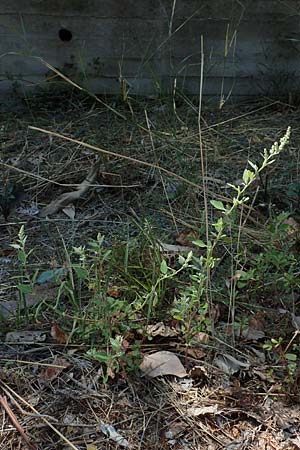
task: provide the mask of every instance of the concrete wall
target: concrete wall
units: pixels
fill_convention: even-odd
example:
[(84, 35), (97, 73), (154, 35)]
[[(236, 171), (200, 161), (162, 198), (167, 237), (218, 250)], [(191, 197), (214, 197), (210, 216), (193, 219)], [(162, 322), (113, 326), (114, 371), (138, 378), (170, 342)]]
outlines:
[(118, 93), (126, 86), (130, 93), (153, 94), (173, 88), (175, 82), (176, 88), (190, 94), (198, 94), (201, 54), (200, 40), (203, 35), (205, 61), (204, 66), (205, 78), (204, 93), (225, 100), (229, 96), (275, 95), (280, 91), (299, 90), (300, 46), (297, 41), (300, 36), (300, 1), (293, 0), (178, 0), (0, 0), (0, 90), (10, 89), (18, 81), (21, 87), (42, 86), (52, 82), (54, 74), (36, 57), (40, 57), (69, 76), (75, 81), (98, 93)]

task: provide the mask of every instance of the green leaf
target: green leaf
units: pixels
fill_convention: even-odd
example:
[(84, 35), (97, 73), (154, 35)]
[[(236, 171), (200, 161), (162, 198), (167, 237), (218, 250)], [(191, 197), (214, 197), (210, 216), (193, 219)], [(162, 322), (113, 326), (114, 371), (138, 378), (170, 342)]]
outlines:
[(243, 173), (243, 176), (242, 176), (244, 184), (247, 185), (247, 184), (249, 180), (249, 172), (246, 168)]
[(64, 268), (59, 268), (57, 269), (49, 270), (41, 273), (37, 279), (37, 283), (39, 284), (43, 284), (49, 281), (52, 281), (63, 276), (65, 273), (66, 269)]
[(285, 356), (287, 360), (292, 361), (296, 361), (297, 359), (297, 355), (295, 354), (290, 353), (286, 353)]
[(182, 255), (179, 255), (178, 260), (179, 263), (182, 267), (184, 265), (186, 260), (185, 259)]
[(160, 268), (161, 273), (165, 275), (167, 273), (168, 269), (168, 268), (167, 264), (165, 260), (164, 259), (161, 263)]
[(213, 207), (218, 210), (225, 211), (226, 211), (226, 209), (224, 205), (221, 201), (213, 200), (210, 201), (210, 202)]
[(203, 242), (205, 241), (200, 240), (199, 240), (192, 241), (193, 244), (201, 248), (206, 248), (207, 246), (208, 245)]
[(15, 249), (20, 250), (21, 248), (22, 247), (18, 244), (10, 244), (11, 247)]
[(239, 187), (229, 183), (227, 183), (227, 187), (228, 186), (235, 190), (235, 191), (239, 191)]
[(222, 231), (223, 227), (223, 221), (222, 217), (218, 219), (217, 223), (213, 224), (213, 225), (215, 229), (218, 233)]
[(18, 284), (17, 287), (19, 291), (23, 294), (28, 294), (32, 292), (32, 287), (30, 285), (26, 284)]
[(95, 360), (99, 361), (100, 362), (108, 362), (111, 358), (111, 356), (107, 354), (108, 353), (101, 351), (97, 351), (96, 349), (92, 349), (87, 352), (87, 355)]
[(73, 265), (73, 268), (78, 278), (84, 280), (88, 278), (88, 271), (84, 268), (79, 265)]
[(18, 254), (18, 259), (23, 265), (26, 261), (26, 255), (23, 251), (19, 251)]
[(249, 165), (253, 168), (256, 173), (258, 170), (258, 169), (257, 165), (252, 162), (249, 160), (248, 161)]

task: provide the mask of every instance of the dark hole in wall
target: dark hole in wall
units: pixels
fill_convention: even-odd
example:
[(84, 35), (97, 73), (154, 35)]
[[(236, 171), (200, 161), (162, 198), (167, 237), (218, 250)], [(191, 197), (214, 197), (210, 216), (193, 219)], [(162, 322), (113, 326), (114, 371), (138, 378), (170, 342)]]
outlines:
[(71, 41), (73, 36), (72, 37), (72, 32), (70, 30), (63, 28), (59, 30), (59, 37), (62, 41), (67, 42)]

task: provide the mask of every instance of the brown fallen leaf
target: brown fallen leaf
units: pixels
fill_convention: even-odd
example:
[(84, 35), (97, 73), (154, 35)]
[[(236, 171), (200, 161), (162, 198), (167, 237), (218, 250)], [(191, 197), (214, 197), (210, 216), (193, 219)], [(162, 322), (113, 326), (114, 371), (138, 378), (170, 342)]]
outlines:
[(68, 341), (68, 337), (58, 326), (55, 322), (52, 322), (51, 329), (51, 337), (59, 344), (66, 344)]
[(173, 375), (179, 377), (183, 377), (187, 376), (187, 372), (177, 356), (173, 353), (168, 351), (160, 351), (149, 355), (145, 355), (143, 360), (140, 366), (141, 371), (146, 375), (152, 378), (165, 375)]
[(52, 365), (50, 365), (40, 373), (40, 379), (44, 381), (52, 381), (58, 377), (62, 372), (62, 371), (70, 366), (69, 362), (62, 358), (55, 358), (55, 359)]
[(112, 286), (107, 289), (107, 295), (113, 298), (119, 298), (121, 296), (121, 292), (118, 286)]
[(114, 379), (116, 375), (114, 370), (110, 367), (107, 367), (106, 373), (109, 378)]
[(124, 352), (125, 350), (125, 352), (129, 349), (130, 345), (130, 342), (126, 339), (124, 338), (122, 341), (122, 348)]
[(204, 344), (208, 343), (209, 339), (210, 341), (210, 337), (207, 333), (203, 332), (199, 332), (194, 335), (193, 336), (192, 340), (193, 344), (199, 343)]
[(207, 354), (200, 348), (186, 348), (185, 351), (186, 354), (192, 358), (197, 359), (202, 359)]

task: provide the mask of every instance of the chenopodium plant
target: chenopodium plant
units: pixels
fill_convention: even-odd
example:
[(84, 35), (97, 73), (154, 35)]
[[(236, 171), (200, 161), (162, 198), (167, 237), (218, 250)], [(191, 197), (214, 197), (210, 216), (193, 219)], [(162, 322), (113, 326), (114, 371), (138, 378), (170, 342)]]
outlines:
[(180, 293), (175, 299), (171, 313), (174, 319), (178, 320), (182, 325), (182, 329), (187, 338), (197, 331), (209, 331), (210, 327), (210, 321), (207, 317), (207, 313), (209, 308), (207, 290), (209, 283), (210, 273), (219, 259), (215, 256), (215, 250), (219, 242), (227, 238), (226, 229), (230, 223), (235, 220), (235, 213), (238, 207), (246, 203), (250, 198), (246, 196), (246, 192), (252, 183), (259, 177), (261, 172), (267, 167), (275, 162), (276, 158), (282, 151), (289, 141), (291, 130), (289, 126), (285, 134), (281, 139), (279, 143), (275, 142), (269, 150), (265, 149), (262, 154), (262, 162), (260, 166), (250, 161), (247, 162), (252, 169), (246, 168), (243, 173), (243, 185), (238, 185), (228, 184), (235, 192), (230, 205), (224, 205), (223, 201), (215, 200), (211, 200), (211, 205), (224, 214), (211, 227), (208, 234), (212, 238), (206, 242), (199, 240), (192, 241), (197, 246), (206, 250), (206, 254), (199, 257), (189, 255), (189, 259), (187, 262), (181, 255), (179, 263), (188, 267), (190, 274), (190, 282)]

